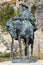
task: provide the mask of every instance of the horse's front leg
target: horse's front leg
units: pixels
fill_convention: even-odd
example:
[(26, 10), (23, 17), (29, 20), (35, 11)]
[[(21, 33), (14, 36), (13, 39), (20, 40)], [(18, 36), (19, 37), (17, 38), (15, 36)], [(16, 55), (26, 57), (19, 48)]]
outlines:
[(11, 49), (11, 55), (10, 53), (11, 61), (13, 61), (13, 48), (14, 42), (14, 38), (12, 37)]
[(21, 40), (20, 36), (18, 36), (19, 45), (20, 51), (20, 59), (22, 59), (22, 51)]

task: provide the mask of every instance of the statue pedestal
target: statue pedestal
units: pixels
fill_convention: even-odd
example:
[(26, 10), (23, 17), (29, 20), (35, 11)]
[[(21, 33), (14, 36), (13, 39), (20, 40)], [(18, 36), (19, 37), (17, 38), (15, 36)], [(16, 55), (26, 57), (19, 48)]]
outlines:
[(38, 60), (36, 58), (32, 57), (28, 58), (30, 59), (24, 58), (26, 59), (19, 59), (21, 58), (17, 59), (15, 59), (11, 62), (16, 63), (27, 63), (36, 62)]

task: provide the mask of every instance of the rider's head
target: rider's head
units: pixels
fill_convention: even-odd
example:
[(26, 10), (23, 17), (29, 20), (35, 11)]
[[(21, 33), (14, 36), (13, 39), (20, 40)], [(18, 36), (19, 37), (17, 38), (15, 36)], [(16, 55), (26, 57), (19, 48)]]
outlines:
[(21, 3), (20, 5), (23, 11), (29, 8), (25, 5)]

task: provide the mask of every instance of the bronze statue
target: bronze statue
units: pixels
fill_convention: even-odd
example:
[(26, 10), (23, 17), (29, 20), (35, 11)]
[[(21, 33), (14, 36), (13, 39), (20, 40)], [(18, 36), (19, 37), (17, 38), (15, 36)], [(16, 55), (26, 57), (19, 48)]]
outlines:
[[(12, 38), (12, 45), (13, 43), (13, 39), (16, 38), (14, 39), (19, 41), (20, 53), (20, 59), (22, 59), (22, 55), (21, 44), (21, 38), (24, 39), (25, 45), (25, 53), (26, 59), (29, 59), (29, 50), (28, 50), (30, 43), (31, 45), (31, 58), (33, 54), (33, 50), (34, 38), (34, 33), (37, 29), (34, 23), (34, 20), (32, 16), (32, 13), (27, 10), (24, 10), (18, 17), (14, 17), (9, 20), (6, 24), (7, 31), (8, 31)], [(12, 51), (11, 55), (13, 58), (13, 48), (11, 44), (11, 50), (12, 48), (11, 53)], [(22, 6), (26, 7), (23, 9), (27, 8), (29, 8), (23, 5)], [(32, 23), (31, 24), (31, 22), (32, 22)]]

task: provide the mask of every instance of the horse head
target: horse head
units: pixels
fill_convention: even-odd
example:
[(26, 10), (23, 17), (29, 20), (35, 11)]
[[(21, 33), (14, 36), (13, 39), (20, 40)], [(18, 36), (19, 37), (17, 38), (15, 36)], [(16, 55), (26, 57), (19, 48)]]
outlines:
[(9, 33), (11, 36), (11, 37), (15, 37), (16, 35), (16, 30), (15, 25), (14, 27), (11, 19), (6, 23), (6, 28)]

